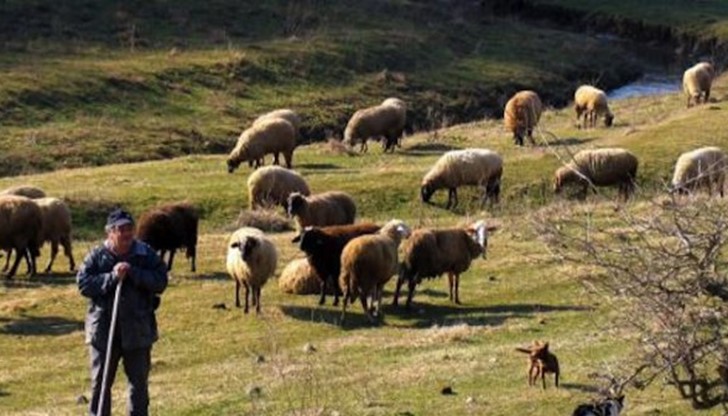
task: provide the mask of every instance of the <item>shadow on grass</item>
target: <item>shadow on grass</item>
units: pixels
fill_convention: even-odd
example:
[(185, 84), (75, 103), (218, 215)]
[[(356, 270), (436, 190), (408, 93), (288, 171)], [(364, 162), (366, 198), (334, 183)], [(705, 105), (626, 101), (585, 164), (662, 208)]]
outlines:
[(600, 389), (597, 386), (578, 383), (560, 383), (559, 387), (568, 390), (575, 390), (586, 393), (599, 393)]
[(443, 143), (426, 143), (419, 143), (408, 147), (399, 152), (405, 154), (420, 155), (424, 155), (439, 154), (446, 151), (457, 150), (461, 149), (461, 147), (447, 144)]
[(559, 138), (555, 140), (549, 140), (548, 143), (549, 146), (569, 146), (578, 145), (590, 142), (597, 138), (591, 137), (585, 138), (569, 137), (564, 138)]
[(232, 280), (229, 274), (222, 272), (212, 272), (214, 273), (196, 274), (191, 274), (175, 275), (174, 278), (179, 280), (200, 281), (232, 281)]
[(49, 274), (41, 273), (37, 274), (31, 278), (24, 276), (20, 277), (16, 276), (12, 279), (4, 279), (0, 280), (0, 286), (7, 288), (37, 288), (45, 286), (59, 286), (76, 284), (76, 272), (54, 272)]
[(321, 170), (328, 169), (340, 169), (340, 166), (334, 164), (328, 163), (306, 163), (302, 164), (298, 164), (295, 169), (310, 169), (314, 170), (321, 169)]
[[(592, 309), (587, 307), (564, 305), (525, 304), (496, 305), (488, 306), (450, 305), (419, 304), (413, 303), (412, 309), (407, 309), (402, 305), (398, 307), (391, 306), (391, 297), (385, 297), (386, 301), (382, 306), (383, 321), (373, 324), (368, 321), (361, 308), (361, 304), (357, 301), (348, 307), (345, 324), (341, 329), (348, 330), (386, 325), (405, 328), (429, 328), (434, 325), (445, 326), (464, 324), (472, 326), (495, 326), (502, 325), (508, 319), (528, 317), (538, 313), (566, 311), (583, 311)], [(341, 306), (334, 310), (315, 306), (293, 305), (281, 305), (280, 309), (286, 315), (296, 320), (341, 326)], [(397, 317), (397, 322), (387, 323), (387, 316)]]
[(0, 334), (19, 335), (33, 336), (40, 335), (65, 335), (76, 331), (83, 330), (83, 322), (56, 316), (43, 317), (23, 316), (18, 319), (8, 319), (6, 318), (0, 319), (0, 323), (7, 323), (0, 330)]

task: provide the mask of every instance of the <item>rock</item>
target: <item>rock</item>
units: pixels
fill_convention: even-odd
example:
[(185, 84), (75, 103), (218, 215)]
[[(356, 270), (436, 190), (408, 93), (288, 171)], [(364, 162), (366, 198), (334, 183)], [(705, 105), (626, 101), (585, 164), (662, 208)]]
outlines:
[(468, 396), (466, 399), (466, 404), (470, 405), (475, 403), (475, 399), (471, 396)]
[(258, 386), (249, 386), (246, 391), (247, 395), (251, 398), (257, 398), (261, 396), (262, 394), (262, 388)]
[(303, 352), (308, 353), (312, 353), (317, 351), (317, 349), (310, 343), (306, 343), (303, 348)]
[(446, 386), (441, 389), (441, 394), (444, 395), (454, 395), (455, 393), (452, 388), (451, 386)]
[(212, 306), (213, 309), (226, 310), (227, 308), (225, 303), (217, 303)]
[(494, 275), (492, 275), (488, 277), (489, 281), (494, 282), (492, 281), (497, 281), (497, 277)]
[(77, 396), (76, 400), (76, 404), (79, 405), (84, 405), (89, 403), (89, 401), (88, 399), (84, 394)]
[(262, 355), (256, 355), (254, 360), (256, 364), (260, 364), (265, 362), (265, 357)]

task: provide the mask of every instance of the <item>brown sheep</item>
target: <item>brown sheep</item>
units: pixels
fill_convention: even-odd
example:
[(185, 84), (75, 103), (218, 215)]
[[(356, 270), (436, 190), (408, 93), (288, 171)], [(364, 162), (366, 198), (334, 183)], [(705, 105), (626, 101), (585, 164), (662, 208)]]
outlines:
[[(591, 127), (596, 127), (596, 121), (599, 116), (604, 116), (604, 122), (606, 127), (612, 127), (614, 116), (610, 110), (609, 107), (606, 93), (602, 90), (589, 85), (583, 85), (575, 91), (574, 106), (579, 126), (584, 128)], [(580, 122), (583, 115), (583, 123)]]
[(43, 221), (43, 215), (40, 207), (33, 200), (21, 196), (8, 195), (0, 197), (0, 249), (8, 251), (15, 251), (16, 257), (12, 267), (5, 277), (10, 279), (16, 274), (21, 258), (25, 258), (29, 266), (29, 275), (33, 276), (36, 272), (36, 259), (40, 254), (39, 250), (42, 243)]
[(65, 202), (56, 198), (49, 197), (34, 200), (41, 209), (43, 216), (43, 223), (42, 242), (48, 241), (51, 245), (51, 253), (49, 261), (44, 273), (49, 273), (51, 269), (58, 252), (59, 244), (63, 247), (64, 253), (69, 260), (69, 271), (75, 270), (75, 263), (72, 252), (71, 236), (72, 226), (71, 215), (70, 210)]
[(534, 129), (538, 123), (543, 110), (543, 106), (538, 94), (533, 91), (525, 90), (517, 93), (507, 102), (504, 112), (504, 123), (507, 131), (513, 132), (514, 142), (520, 146), (524, 145), (524, 137), (527, 137), (531, 144), (535, 144), (532, 135)]
[(350, 224), (354, 223), (356, 212), (356, 206), (352, 197), (348, 194), (343, 192), (332, 191), (309, 196), (308, 197), (296, 192), (289, 195), (287, 203), (287, 210), (290, 217), (295, 217), (300, 231), (307, 226), (325, 226)]

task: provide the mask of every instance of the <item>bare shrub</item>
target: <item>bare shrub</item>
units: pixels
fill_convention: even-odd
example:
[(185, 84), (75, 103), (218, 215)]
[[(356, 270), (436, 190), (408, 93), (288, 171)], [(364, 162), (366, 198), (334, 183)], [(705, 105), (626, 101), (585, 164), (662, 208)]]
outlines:
[(721, 405), (726, 408), (728, 384), (721, 374), (728, 360), (728, 255), (728, 205), (727, 201), (704, 198), (690, 198), (686, 201), (667, 200), (651, 201), (647, 207), (634, 205), (622, 207), (616, 214), (598, 215), (599, 206), (585, 205), (566, 210), (561, 204), (536, 214), (534, 223), (549, 249), (561, 260), (578, 265), (588, 273), (583, 282), (592, 293), (604, 298), (618, 311), (621, 318), (612, 325), (635, 334), (635, 352), (631, 360), (635, 376), (632, 385), (642, 388), (661, 378), (677, 389), (682, 398), (689, 400), (694, 409), (706, 409)]

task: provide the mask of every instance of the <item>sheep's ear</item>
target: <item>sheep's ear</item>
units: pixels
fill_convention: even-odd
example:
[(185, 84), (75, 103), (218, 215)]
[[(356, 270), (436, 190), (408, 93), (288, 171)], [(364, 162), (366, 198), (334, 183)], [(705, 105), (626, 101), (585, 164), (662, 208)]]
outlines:
[(229, 246), (232, 248), (238, 248), (240, 247), (240, 243), (237, 241), (235, 242), (234, 242)]
[(292, 243), (296, 243), (300, 242), (300, 241), (302, 237), (303, 233), (299, 233), (298, 235), (294, 237), (291, 241)]
[(488, 232), (492, 232), (497, 230), (500, 228), (496, 225), (490, 225), (486, 227), (486, 229)]

